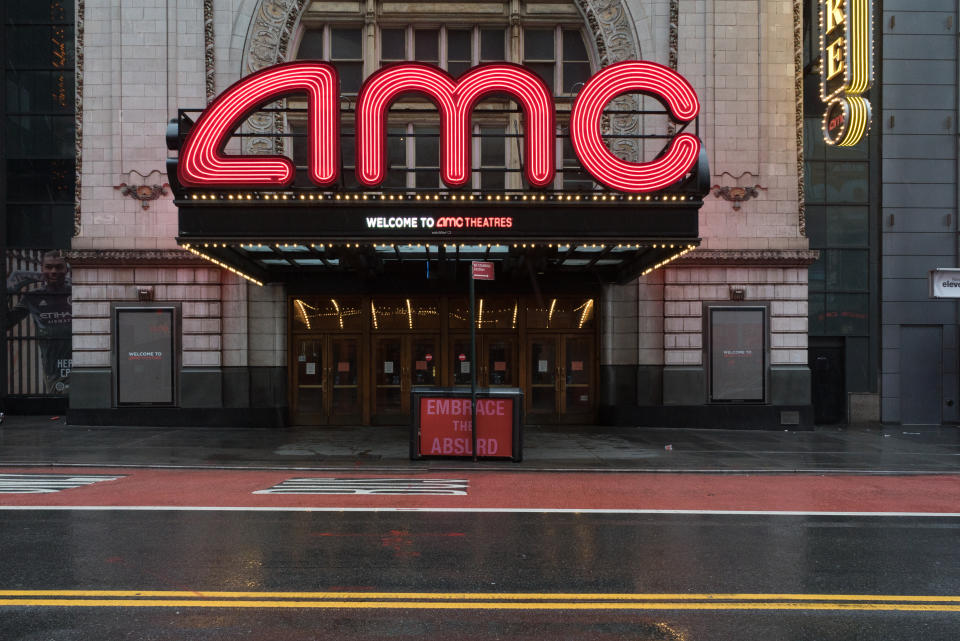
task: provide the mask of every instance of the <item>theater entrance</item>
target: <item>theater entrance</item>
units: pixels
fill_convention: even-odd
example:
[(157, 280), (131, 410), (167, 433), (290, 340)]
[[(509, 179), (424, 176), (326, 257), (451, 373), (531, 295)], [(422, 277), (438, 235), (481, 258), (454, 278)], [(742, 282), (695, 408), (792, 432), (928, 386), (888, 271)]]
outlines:
[(411, 393), (414, 386), (469, 387), (474, 370), (479, 388), (521, 388), (525, 394), (526, 423), (592, 423), (595, 419), (596, 360), (597, 326), (593, 296), (485, 296), (477, 300), (476, 364), (471, 360), (468, 301), (465, 297), (445, 296), (403, 298), (386, 296), (326, 297), (317, 295), (291, 297), (289, 306), (290, 330), (290, 418), (295, 425), (365, 424), (408, 425), (411, 417)]
[(292, 401), (297, 410), (295, 424), (356, 424), (362, 420), (360, 370), (361, 337), (356, 335), (296, 336), (293, 342), (296, 375)]
[(528, 392), (526, 404), (528, 422), (559, 423), (589, 422), (595, 413), (594, 392), (595, 387), (594, 342), (590, 337), (567, 334), (553, 335), (531, 335), (528, 340)]

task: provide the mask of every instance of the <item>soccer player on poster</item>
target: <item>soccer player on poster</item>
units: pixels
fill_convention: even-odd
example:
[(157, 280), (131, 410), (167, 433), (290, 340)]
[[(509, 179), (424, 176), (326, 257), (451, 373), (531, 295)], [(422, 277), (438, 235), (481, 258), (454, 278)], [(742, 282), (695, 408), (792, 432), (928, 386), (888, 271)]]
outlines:
[(41, 273), (17, 271), (10, 274), (7, 284), (7, 293), (12, 293), (40, 280), (43, 285), (21, 293), (18, 303), (7, 312), (6, 327), (8, 331), (28, 316), (32, 317), (36, 330), (44, 376), (44, 393), (61, 395), (66, 394), (69, 388), (69, 377), (72, 365), (72, 306), (71, 283), (68, 276), (69, 268), (61, 250), (53, 250), (45, 253), (42, 258)]

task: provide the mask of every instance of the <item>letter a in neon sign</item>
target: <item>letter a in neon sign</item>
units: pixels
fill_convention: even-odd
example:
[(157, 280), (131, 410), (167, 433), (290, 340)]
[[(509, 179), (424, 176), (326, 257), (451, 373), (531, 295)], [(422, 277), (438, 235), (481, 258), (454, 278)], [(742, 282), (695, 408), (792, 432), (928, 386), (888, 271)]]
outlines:
[(227, 156), (222, 152), (227, 140), (241, 121), (258, 107), (288, 94), (305, 92), (308, 98), (309, 144), (308, 161), (310, 179), (318, 185), (327, 185), (336, 181), (339, 175), (339, 81), (335, 70), (330, 64), (319, 62), (298, 62), (275, 65), (242, 79), (230, 87), (207, 108), (193, 127), (181, 151), (178, 166), (178, 178), (183, 185), (195, 187), (216, 186), (241, 186), (284, 187), (293, 182), (295, 171), (293, 163), (285, 156)]

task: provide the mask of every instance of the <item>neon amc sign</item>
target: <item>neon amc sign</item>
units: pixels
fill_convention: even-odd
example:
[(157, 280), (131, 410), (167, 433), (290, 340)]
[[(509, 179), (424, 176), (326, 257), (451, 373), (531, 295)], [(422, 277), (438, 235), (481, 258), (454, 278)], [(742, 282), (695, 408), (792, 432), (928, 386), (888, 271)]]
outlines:
[[(519, 104), (525, 123), (524, 175), (529, 185), (538, 189), (552, 185), (556, 168), (556, 135), (553, 97), (544, 82), (528, 68), (508, 63), (487, 64), (472, 68), (456, 79), (437, 67), (412, 61), (383, 68), (366, 79), (356, 102), (356, 178), (364, 188), (375, 188), (385, 180), (387, 167), (386, 124), (389, 107), (399, 96), (410, 93), (426, 96), (438, 107), (441, 123), (440, 171), (443, 182), (452, 189), (466, 185), (471, 175), (471, 113), (481, 99), (504, 94)], [(321, 61), (280, 63), (242, 79), (223, 92), (201, 115), (190, 131), (180, 151), (176, 177), (187, 188), (249, 187), (282, 189), (294, 183), (295, 167), (285, 156), (227, 155), (224, 148), (233, 131), (258, 107), (291, 94), (307, 94), (308, 178), (319, 187), (335, 184), (340, 176), (340, 102), (338, 77), (332, 65)], [(648, 61), (626, 61), (603, 68), (586, 83), (575, 99), (570, 117), (572, 146), (584, 169), (605, 187), (628, 193), (647, 193), (661, 190), (683, 179), (697, 163), (702, 143), (691, 133), (676, 133), (663, 153), (649, 162), (626, 162), (610, 152), (602, 140), (601, 121), (605, 107), (619, 95), (639, 92), (661, 101), (674, 123), (687, 124), (696, 118), (701, 108), (695, 91), (686, 79), (667, 67)]]
[(826, 105), (823, 122), (824, 139), (829, 144), (839, 146), (855, 146), (867, 134), (871, 120), (871, 106), (869, 100), (862, 95), (870, 88), (873, 80), (873, 22), (871, 0), (819, 0), (820, 20), (821, 83), (819, 96)]

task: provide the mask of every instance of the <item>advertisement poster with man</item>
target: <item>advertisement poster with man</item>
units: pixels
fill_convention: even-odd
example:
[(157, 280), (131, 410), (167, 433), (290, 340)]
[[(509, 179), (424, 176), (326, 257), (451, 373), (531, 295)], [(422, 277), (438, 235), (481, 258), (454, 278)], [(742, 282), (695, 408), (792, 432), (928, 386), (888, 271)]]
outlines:
[[(10, 252), (7, 257), (8, 263), (6, 329), (8, 333), (9, 393), (32, 395), (66, 395), (69, 388), (69, 379), (72, 366), (72, 302), (70, 268), (61, 249), (43, 252)], [(36, 380), (29, 372), (37, 372), (36, 361), (38, 355), (42, 380)]]

